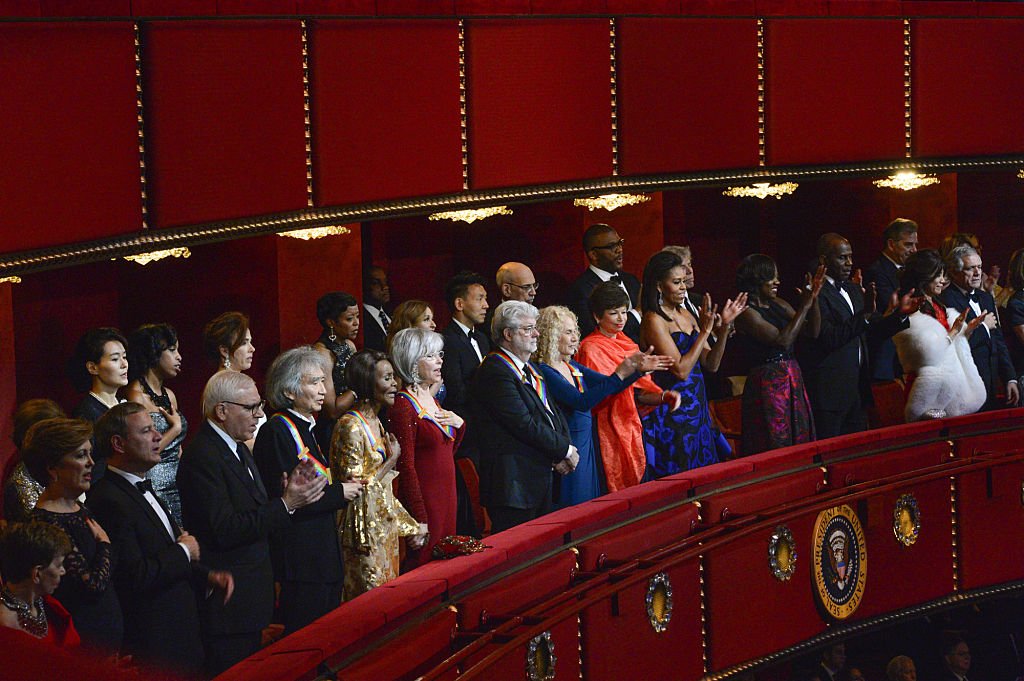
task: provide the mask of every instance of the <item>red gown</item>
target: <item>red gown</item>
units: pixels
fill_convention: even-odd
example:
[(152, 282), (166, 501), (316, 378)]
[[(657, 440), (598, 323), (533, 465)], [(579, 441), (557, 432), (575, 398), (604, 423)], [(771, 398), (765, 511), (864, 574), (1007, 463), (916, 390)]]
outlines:
[[(417, 407), (404, 390), (396, 398), (394, 406), (388, 410), (391, 428), (402, 450), (397, 465), (398, 499), (406, 509), (418, 522), (428, 524), (429, 540), (422, 549), (407, 551), (404, 568), (409, 569), (428, 562), (434, 545), (445, 537), (456, 533), (456, 515), (457, 509), (454, 453), (462, 439), (465, 427), (453, 431), (449, 437), (434, 421), (423, 417), (422, 409)], [(422, 405), (430, 409), (437, 408), (436, 400), (433, 405)]]

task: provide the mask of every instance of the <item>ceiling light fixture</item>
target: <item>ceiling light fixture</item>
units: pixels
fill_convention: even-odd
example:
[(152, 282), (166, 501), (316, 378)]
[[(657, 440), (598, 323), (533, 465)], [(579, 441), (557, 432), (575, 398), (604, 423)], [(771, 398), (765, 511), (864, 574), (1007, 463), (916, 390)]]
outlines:
[(192, 255), (187, 247), (179, 247), (163, 250), (161, 250), (138, 254), (124, 256), (125, 260), (135, 262), (141, 265), (145, 265), (169, 257), (184, 258), (188, 258)]
[(591, 211), (599, 209), (607, 211), (612, 211), (621, 207), (635, 205), (652, 200), (650, 196), (644, 195), (630, 194), (626, 194), (610, 194), (593, 197), (580, 198), (574, 199), (574, 205), (578, 207), (584, 207)]
[(725, 196), (764, 199), (770, 197), (780, 199), (785, 195), (791, 194), (800, 186), (792, 181), (779, 184), (763, 183), (755, 183), (749, 186), (735, 187), (730, 187), (721, 193)]
[(939, 183), (939, 179), (933, 175), (925, 175), (912, 171), (902, 171), (884, 179), (872, 181), (874, 185), (881, 188), (889, 188), (907, 191)]
[(352, 233), (348, 227), (337, 225), (330, 225), (316, 228), (302, 229), (285, 232), (279, 232), (277, 236), (306, 240), (313, 240), (323, 238), (330, 236), (346, 235)]
[(429, 215), (429, 220), (435, 221), (440, 220), (450, 220), (454, 222), (461, 221), (468, 223), (472, 223), (478, 220), (482, 220), (497, 215), (510, 215), (514, 212), (506, 206), (494, 206), (483, 208), (441, 212), (436, 213)]

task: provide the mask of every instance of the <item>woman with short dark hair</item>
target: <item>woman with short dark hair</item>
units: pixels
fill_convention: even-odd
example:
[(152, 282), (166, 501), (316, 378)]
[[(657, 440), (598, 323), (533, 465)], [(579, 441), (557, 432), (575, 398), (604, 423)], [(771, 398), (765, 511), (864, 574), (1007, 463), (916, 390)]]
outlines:
[(78, 341), (68, 367), (68, 372), (75, 390), (88, 393), (72, 412), (72, 416), (94, 422), (111, 407), (119, 403), (118, 391), (128, 384), (128, 371), (129, 365), (126, 351), (127, 341), (117, 329), (110, 327), (99, 327), (87, 331)]
[(331, 369), (326, 378), (327, 396), (315, 432), (318, 441), (323, 450), (330, 450), (334, 425), (337, 419), (352, 408), (357, 394), (346, 384), (346, 364), (357, 351), (355, 344), (360, 325), (360, 310), (357, 299), (347, 292), (328, 292), (320, 297), (316, 304), (316, 315), (322, 329), (321, 336), (311, 345), (329, 361)]

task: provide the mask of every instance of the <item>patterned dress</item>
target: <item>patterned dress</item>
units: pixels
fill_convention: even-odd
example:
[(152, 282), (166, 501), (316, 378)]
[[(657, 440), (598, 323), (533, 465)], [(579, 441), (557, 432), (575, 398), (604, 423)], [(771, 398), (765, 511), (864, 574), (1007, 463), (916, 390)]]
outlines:
[(383, 442), (383, 432), (377, 417), (368, 420), (355, 409), (344, 414), (337, 422), (330, 451), (331, 471), (334, 480), (364, 479), (368, 481), (359, 497), (349, 502), (342, 514), (339, 530), (344, 554), (344, 573), (343, 601), (347, 601), (399, 576), (399, 537), (419, 534), (419, 524), (394, 496), (392, 483), (399, 473), (395, 470), (382, 472), (387, 456)]
[[(180, 495), (177, 490), (176, 479), (182, 444), (188, 432), (188, 424), (184, 412), (178, 411), (181, 421), (181, 432), (161, 451), (161, 460), (145, 475), (153, 484), (155, 494), (159, 495), (165, 502), (178, 525), (182, 526)], [(170, 398), (165, 388), (159, 396), (150, 387), (144, 379), (139, 381), (144, 392), (156, 406), (169, 410), (171, 406)], [(171, 425), (161, 411), (149, 412), (158, 432), (163, 436)]]
[[(316, 340), (330, 351), (335, 360), (332, 369), (332, 378), (336, 397), (347, 391), (346, 376), (347, 361), (355, 354), (348, 342), (339, 342), (337, 338), (332, 340), (326, 331)], [(331, 451), (333, 433), (336, 420), (330, 418), (323, 412), (317, 419), (314, 429), (314, 436), (323, 451)]]

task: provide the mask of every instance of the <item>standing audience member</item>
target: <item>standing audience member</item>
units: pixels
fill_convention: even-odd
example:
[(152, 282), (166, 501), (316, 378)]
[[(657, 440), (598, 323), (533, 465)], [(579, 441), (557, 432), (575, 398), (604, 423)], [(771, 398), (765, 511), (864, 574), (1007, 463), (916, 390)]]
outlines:
[(32, 514), (33, 518), (60, 527), (69, 537), (73, 546), (65, 559), (66, 576), (54, 595), (71, 613), (84, 646), (106, 654), (116, 654), (121, 646), (123, 634), (123, 618), (117, 595), (110, 581), (115, 560), (108, 535), (78, 499), (91, 488), (93, 466), (91, 437), (93, 433), (93, 425), (84, 419), (53, 418), (38, 422), (29, 429), (25, 439), (25, 463), (32, 476), (45, 483), (45, 487)]
[(164, 499), (156, 494), (147, 474), (161, 463), (162, 437), (146, 408), (134, 402), (126, 402), (111, 408), (96, 424), (97, 451), (108, 461), (108, 473), (88, 493), (88, 507), (109, 531), (112, 545), (118, 557), (112, 576), (125, 622), (124, 650), (137, 663), (155, 670), (168, 669), (183, 675), (197, 675), (202, 671), (203, 654), (197, 605), (193, 587), (219, 592), (212, 598), (229, 599), (233, 590), (231, 573), (212, 571), (199, 564), (200, 548), (195, 538), (181, 530)]
[[(1018, 405), (1020, 399), (1017, 376), (999, 325), (993, 295), (983, 288), (982, 260), (978, 251), (968, 245), (960, 245), (953, 248), (946, 257), (946, 267), (953, 284), (942, 294), (942, 300), (947, 307), (953, 308), (958, 312), (967, 312), (966, 320), (969, 322), (986, 312), (982, 323), (976, 331), (970, 334), (969, 342), (972, 356), (986, 389), (987, 397), (984, 409), (989, 410)], [(1005, 401), (999, 400), (999, 393), (1005, 388)]]
[(562, 508), (590, 500), (605, 493), (604, 471), (591, 410), (609, 396), (622, 392), (631, 386), (642, 376), (654, 370), (666, 368), (671, 362), (670, 358), (637, 352), (627, 357), (608, 375), (598, 373), (572, 360), (580, 345), (580, 333), (576, 317), (567, 307), (551, 306), (541, 309), (537, 324), (539, 332), (538, 347), (533, 358), (539, 365), (549, 389), (549, 394), (561, 409), (569, 427), (570, 437), (579, 455), (579, 462), (572, 474), (561, 476), (558, 504)]
[(110, 327), (101, 327), (88, 330), (79, 340), (69, 364), (69, 373), (73, 385), (78, 392), (89, 392), (72, 412), (72, 416), (94, 422), (108, 409), (119, 402), (118, 391), (128, 384), (128, 360), (126, 350), (127, 342), (118, 330)]
[[(500, 298), (499, 303), (509, 300), (517, 300), (534, 304), (539, 287), (535, 276), (528, 266), (520, 262), (510, 261), (502, 265), (497, 271), (495, 278)], [(489, 308), (484, 323), (485, 328), (489, 329), (496, 305)]]
[(331, 370), (326, 378), (325, 385), (327, 397), (314, 433), (321, 449), (329, 451), (334, 425), (338, 418), (352, 408), (355, 401), (355, 394), (346, 384), (346, 365), (356, 351), (355, 341), (360, 327), (358, 303), (352, 295), (342, 292), (331, 292), (319, 297), (316, 307), (317, 317), (323, 331), (312, 347), (319, 352), (330, 362)]
[[(622, 392), (607, 398), (593, 408), (592, 413), (595, 422), (607, 488), (611, 492), (637, 485), (645, 478), (646, 458), (642, 433), (643, 429), (636, 402), (649, 406), (665, 404), (672, 410), (679, 408), (681, 401), (679, 393), (672, 390), (664, 390), (647, 375), (633, 383), (634, 391)], [(615, 283), (603, 283), (595, 287), (590, 298), (591, 317), (597, 322), (597, 329), (581, 341), (578, 353), (579, 363), (600, 374), (611, 374), (627, 358), (639, 352), (639, 347), (623, 332), (629, 314), (629, 297)]]
[(390, 292), (387, 273), (381, 266), (371, 265), (364, 270), (363, 277), (363, 348), (384, 352), (386, 348), (386, 338), (391, 321), (386, 309), (390, 299)]
[(476, 429), (486, 446), (480, 452), (480, 497), (491, 518), (493, 531), (498, 532), (534, 519), (552, 510), (552, 469), (561, 475), (571, 474), (580, 457), (571, 442), (567, 425), (561, 411), (550, 397), (546, 382), (538, 369), (528, 361), (537, 348), (537, 308), (523, 301), (506, 301), (495, 310), (491, 331), (498, 348), (486, 357), (473, 379), (470, 387), (473, 415), (470, 427)]
[[(386, 343), (387, 347), (386, 353), (390, 355), (393, 339), (398, 332), (407, 328), (417, 328), (432, 331), (436, 331), (436, 325), (433, 310), (426, 301), (418, 300), (407, 300), (395, 307), (393, 318), (389, 327)], [(444, 403), (447, 393), (443, 381), (439, 381), (430, 388), (439, 403)]]
[(875, 312), (875, 297), (871, 292), (866, 296), (860, 286), (850, 281), (853, 265), (853, 250), (848, 240), (838, 234), (828, 233), (819, 238), (817, 248), (819, 264), (825, 265), (827, 284), (822, 286), (818, 299), (821, 315), (821, 325), (818, 337), (812, 342), (806, 343), (798, 354), (813, 412), (817, 437), (823, 439), (865, 430), (868, 426), (866, 408), (872, 404), (867, 337), (871, 334), (873, 341), (890, 337), (910, 323), (900, 315), (887, 315), (875, 323), (869, 322)]
[(53, 400), (36, 398), (21, 403), (16, 409), (13, 419), (12, 439), (16, 449), (16, 463), (4, 485), (3, 491), (4, 499), (4, 516), (7, 520), (18, 521), (28, 520), (44, 487), (28, 472), (23, 459), (24, 438), (29, 428), (38, 421), (51, 418), (62, 418), (66, 416), (62, 408)]
[(909, 326), (894, 337), (900, 363), (906, 372), (905, 383), (907, 394), (905, 417), (908, 422), (929, 418), (938, 418), (974, 413), (984, 404), (986, 397), (985, 388), (972, 358), (966, 335), (979, 333), (978, 326), (983, 323), (985, 314), (965, 323), (965, 312), (950, 321), (945, 308), (941, 303), (943, 290), (949, 285), (942, 260), (935, 250), (922, 250), (909, 257), (901, 276), (903, 292), (918, 291), (922, 296), (917, 310), (909, 316)]
[(280, 584), (279, 611), (285, 635), (295, 632), (340, 605), (343, 579), (342, 558), (336, 532), (335, 514), (362, 492), (362, 485), (359, 481), (331, 480), (328, 455), (323, 453), (313, 434), (314, 425), (327, 395), (325, 384), (327, 374), (331, 368), (326, 358), (310, 346), (290, 349), (274, 359), (267, 372), (266, 389), (270, 407), (274, 412), (258, 435), (253, 453), (263, 484), (271, 498), (279, 496), (281, 475), (291, 475), (296, 466), (307, 460), (329, 482), (320, 500), (295, 511), (290, 527), (270, 534), (270, 547), (275, 579)]
[[(908, 257), (917, 250), (918, 238), (918, 224), (910, 219), (897, 218), (888, 225), (883, 233), (884, 246), (880, 257), (864, 270), (863, 279), (865, 286), (874, 285), (876, 297), (876, 317), (891, 303), (893, 294), (900, 290), (899, 277)], [(872, 379), (878, 381), (888, 381), (903, 375), (903, 370), (899, 367), (895, 354), (895, 346), (889, 338), (872, 344), (869, 350), (870, 354)]]
[(943, 670), (939, 681), (967, 681), (971, 665), (971, 653), (968, 645), (964, 639), (954, 635), (950, 635), (944, 638), (942, 645)]
[(819, 664), (817, 670), (821, 676), (821, 681), (842, 681), (841, 674), (845, 666), (846, 658), (846, 652), (844, 643), (836, 643), (826, 647), (822, 652)]
[(390, 414), (391, 425), (402, 454), (398, 462), (398, 499), (419, 524), (430, 528), (429, 540), (418, 550), (409, 549), (406, 558), (406, 568), (412, 568), (429, 561), (433, 545), (456, 532), (457, 500), (454, 457), (465, 432), (463, 419), (456, 413), (443, 409), (433, 396), (433, 387), (441, 381), (444, 341), (441, 335), (424, 329), (404, 329), (397, 334), (392, 344), (392, 359), (395, 370), (405, 386), (398, 394)]
[(399, 573), (399, 537), (406, 537), (410, 549), (417, 550), (426, 543), (428, 527), (418, 523), (394, 496), (392, 483), (397, 474), (394, 468), (402, 451), (395, 436), (385, 431), (379, 417), (382, 408), (394, 406), (397, 388), (392, 365), (382, 352), (363, 350), (355, 354), (348, 363), (346, 380), (358, 396), (355, 407), (340, 418), (335, 428), (330, 454), (331, 470), (334, 477), (343, 480), (361, 480), (366, 483), (363, 492), (347, 506), (338, 529), (345, 554), (343, 599), (347, 601), (397, 577)]
[(269, 498), (246, 442), (252, 439), (265, 405), (253, 380), (245, 374), (226, 370), (209, 378), (201, 398), (205, 421), (187, 447), (180, 462), (177, 482), (181, 497), (184, 522), (203, 548), (203, 560), (211, 569), (232, 572), (235, 584), (235, 595), (227, 604), (219, 598), (204, 599), (199, 606), (207, 674), (214, 676), (259, 650), (262, 630), (270, 623), (274, 605), (274, 582), (268, 539), (272, 531), (290, 529), (293, 512), (320, 499), (327, 481), (315, 475), (311, 464), (301, 464), (289, 475), (282, 475), (280, 483), (283, 492), (280, 498)]
[(155, 491), (167, 504), (176, 522), (181, 525), (180, 499), (176, 485), (176, 477), (181, 448), (187, 434), (187, 422), (177, 403), (176, 395), (165, 386), (165, 381), (179, 375), (182, 361), (177, 335), (173, 327), (167, 324), (151, 324), (140, 327), (132, 333), (128, 343), (130, 375), (131, 381), (127, 390), (127, 399), (145, 407), (161, 437), (161, 461), (149, 470), (147, 477), (152, 483)]
[(251, 368), (255, 349), (252, 338), (248, 317), (240, 312), (230, 311), (221, 314), (206, 324), (203, 331), (203, 347), (205, 355), (218, 367), (217, 371), (227, 371), (246, 372)]
[(742, 453), (746, 455), (812, 441), (815, 437), (814, 424), (801, 370), (793, 354), (793, 345), (799, 335), (812, 339), (816, 338), (820, 330), (820, 311), (817, 300), (824, 281), (824, 268), (820, 266), (809, 285), (798, 289), (800, 301), (796, 309), (777, 295), (780, 283), (776, 263), (768, 256), (760, 253), (745, 256), (737, 271), (737, 288), (748, 295), (749, 307), (736, 318), (736, 327), (741, 341), (749, 348), (748, 356), (755, 362), (747, 375), (742, 400)]
[(635, 343), (639, 343), (641, 315), (637, 309), (640, 293), (640, 282), (635, 276), (622, 270), (624, 259), (624, 242), (615, 229), (606, 224), (599, 223), (590, 226), (583, 235), (583, 249), (590, 266), (571, 284), (567, 294), (568, 306), (578, 317), (583, 338), (589, 336), (597, 327), (590, 310), (589, 302), (591, 294), (598, 284), (611, 281), (621, 288), (626, 295), (628, 312), (624, 333)]
[(67, 535), (57, 527), (43, 522), (0, 522), (0, 576), (3, 582), (0, 591), (0, 626), (20, 631), (59, 648), (72, 649), (79, 647), (80, 639), (67, 609), (53, 597), (65, 572), (64, 559), (73, 549)]
[[(661, 389), (680, 393), (684, 409), (675, 411), (662, 404), (644, 418), (646, 462), (652, 466), (654, 476), (659, 477), (715, 463), (732, 453), (729, 445), (715, 429), (709, 411), (702, 367), (714, 372), (718, 369), (736, 317), (746, 309), (747, 293), (740, 293), (735, 301), (727, 300), (718, 316), (709, 295), (705, 294), (699, 320), (683, 307), (684, 273), (680, 256), (663, 250), (650, 258), (644, 270), (642, 306), (644, 315), (641, 331), (642, 342), (674, 360), (670, 370), (656, 372), (652, 378)], [(707, 344), (714, 326), (717, 338), (713, 348)]]
[(886, 676), (889, 681), (917, 681), (916, 668), (913, 661), (910, 657), (903, 655), (897, 655), (890, 660), (886, 667)]
[(1010, 351), (1019, 386), (1024, 374), (1024, 248), (1016, 250), (1012, 255), (1009, 263), (1008, 286), (1010, 293), (1006, 306), (1006, 311), (1004, 316), (1006, 329), (1005, 340)]

